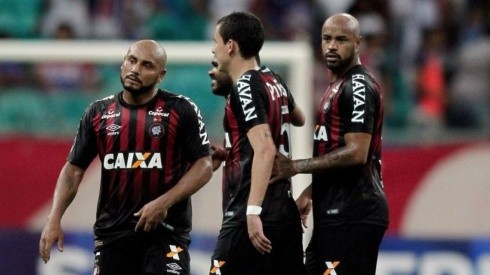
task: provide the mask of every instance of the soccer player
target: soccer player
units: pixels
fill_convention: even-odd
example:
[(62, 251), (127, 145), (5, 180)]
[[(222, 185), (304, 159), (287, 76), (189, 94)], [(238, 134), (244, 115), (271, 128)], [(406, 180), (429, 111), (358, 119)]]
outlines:
[[(212, 70), (210, 75), (218, 84), (223, 72), (229, 75), (233, 84), (232, 89), (215, 90), (214, 92), (227, 93), (224, 120), (225, 139), (224, 143), (226, 152), (223, 179), (223, 222), (211, 263), (210, 274), (248, 274), (304, 274), (301, 221), (298, 210), (291, 195), (291, 183), (289, 178), (273, 185), (269, 185), (272, 166), (277, 151), (289, 157), (289, 126), (292, 122), (293, 113), (297, 112), (302, 116), (301, 110), (296, 106), (293, 98), (283, 81), (274, 73), (266, 67), (260, 68), (256, 59), (264, 41), (263, 29), (259, 20), (251, 14), (236, 11), (220, 19), (215, 30), (213, 51), (216, 69)], [(301, 125), (305, 122), (296, 113), (294, 120)]]
[(208, 182), (212, 175), (212, 167), (207, 133), (198, 107), (187, 98), (156, 88), (166, 74), (166, 53), (163, 47), (152, 40), (140, 40), (131, 45), (122, 63), (120, 79), (123, 87), (121, 92), (94, 102), (85, 111), (66, 163), (61, 171), (55, 190), (52, 208), (40, 239), (40, 256), (45, 263), (49, 260), (52, 245), (56, 240), (59, 251), (63, 250), (63, 232), (60, 224), (63, 214), (74, 198), (85, 171), (93, 159), (98, 155), (102, 167), (99, 198), (95, 226), (95, 261), (94, 274), (176, 274), (190, 274), (189, 248), (191, 224), (191, 203), (190, 196)]
[(383, 186), (381, 172), (381, 140), (383, 115), (382, 98), (378, 83), (369, 71), (360, 63), (359, 50), (361, 40), (358, 20), (349, 14), (336, 14), (326, 20), (322, 28), (322, 48), (327, 67), (330, 71), (332, 79), (316, 110), (313, 158), (297, 160), (292, 160), (278, 155), (274, 167), (274, 179), (287, 178), (299, 173), (312, 173), (312, 184), (304, 190), (297, 200), (301, 213), (308, 212), (307, 206), (311, 198), (313, 203), (313, 234), (306, 251), (306, 262), (308, 274), (330, 274), (334, 271), (338, 274), (375, 275), (379, 246), (388, 224), (388, 208)]

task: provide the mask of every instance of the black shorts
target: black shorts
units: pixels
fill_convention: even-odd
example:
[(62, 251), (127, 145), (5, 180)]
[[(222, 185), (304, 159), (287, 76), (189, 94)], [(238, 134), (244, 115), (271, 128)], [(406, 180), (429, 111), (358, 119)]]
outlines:
[(314, 229), (313, 235), (306, 250), (306, 263), (308, 275), (326, 274), (349, 275), (353, 274), (360, 275), (374, 275), (376, 271), (376, 267), (380, 243), (381, 243), (386, 228), (381, 226), (366, 224), (350, 224), (344, 225)]
[(211, 268), (209, 274), (236, 275), (246, 275), (273, 274), (290, 275), (306, 274), (303, 258), (302, 233), (301, 223), (299, 222), (286, 226), (264, 227), (264, 235), (271, 241), (272, 247), (271, 253), (261, 254), (255, 249), (248, 236), (248, 232), (246, 227), (233, 227), (221, 229), (215, 250), (211, 260)]
[(190, 274), (190, 262), (189, 249), (190, 240), (187, 234), (181, 236), (169, 233), (164, 236), (148, 233), (139, 233), (130, 237), (119, 240), (112, 243), (95, 251), (95, 264), (93, 274), (105, 275), (164, 274), (175, 274), (186, 275)]

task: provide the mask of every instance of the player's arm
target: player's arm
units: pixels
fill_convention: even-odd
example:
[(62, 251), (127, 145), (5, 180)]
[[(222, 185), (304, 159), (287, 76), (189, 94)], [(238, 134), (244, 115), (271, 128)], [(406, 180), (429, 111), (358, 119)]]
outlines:
[(42, 259), (45, 263), (50, 259), (50, 253), (53, 242), (58, 242), (58, 251), (63, 251), (63, 245), (64, 235), (61, 226), (61, 219), (68, 207), (76, 196), (79, 186), (85, 172), (85, 170), (68, 162), (66, 162), (60, 173), (55, 189), (52, 206), (47, 222), (42, 232), (39, 245), (39, 252)]
[(344, 135), (346, 145), (325, 155), (310, 159), (296, 160), (294, 161), (295, 173), (310, 173), (319, 172), (334, 168), (341, 168), (345, 167), (363, 165), (366, 163), (371, 140), (371, 134), (367, 133), (348, 133)]
[(310, 184), (305, 188), (295, 201), (300, 214), (301, 219), (303, 227), (307, 229), (307, 220), (308, 216), (311, 211), (312, 207), (312, 185)]
[[(260, 124), (251, 128), (247, 134), (248, 139), (253, 149), (254, 153), (252, 165), (251, 180), (251, 188), (248, 200), (247, 207), (261, 207), (266, 193), (269, 181), (271, 175), (272, 167), (276, 152), (276, 148), (271, 135), (270, 129), (268, 124)], [(260, 217), (260, 213), (251, 214), (247, 210), (247, 223), (249, 236), (255, 248), (262, 253), (269, 253), (272, 247), (270, 242), (263, 233), (262, 223)]]
[(215, 145), (211, 145), (212, 153), (211, 153), (213, 169), (213, 172), (220, 168), (221, 165), (223, 161), (225, 161), (226, 156), (226, 152), (225, 149), (219, 146)]
[(291, 115), (291, 121), (292, 125), (297, 126), (303, 126), (305, 123), (305, 117), (304, 113), (300, 107), (296, 105), (290, 115)]
[(198, 159), (182, 177), (175, 186), (168, 191), (152, 201), (148, 203), (135, 214), (135, 216), (140, 217), (136, 225), (135, 230), (137, 231), (141, 230), (148, 231), (155, 229), (160, 222), (165, 219), (169, 208), (178, 202), (192, 195), (205, 185), (211, 178), (213, 171), (211, 156), (205, 156)]
[(348, 133), (344, 135), (346, 145), (327, 154), (318, 157), (305, 159), (293, 160), (279, 154), (277, 154), (274, 166), (274, 175), (270, 182), (274, 182), (279, 179), (291, 177), (297, 174), (305, 174), (325, 171), (330, 169), (347, 167), (352, 166), (364, 165), (367, 160), (372, 135), (368, 133), (357, 132), (353, 133)]

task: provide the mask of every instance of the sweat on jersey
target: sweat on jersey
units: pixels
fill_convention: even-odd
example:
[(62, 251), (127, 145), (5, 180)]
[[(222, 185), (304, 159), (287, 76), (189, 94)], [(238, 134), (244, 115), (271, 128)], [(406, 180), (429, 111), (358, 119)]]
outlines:
[[(125, 103), (122, 97), (122, 92), (93, 102), (87, 109), (82, 118), (72, 147), (67, 159), (70, 163), (85, 169), (98, 154), (102, 170), (101, 174), (100, 191), (94, 230), (96, 241), (100, 244), (104, 245), (122, 237), (133, 234), (138, 218), (134, 216), (145, 204), (161, 195), (174, 186), (196, 160), (209, 155), (209, 139), (198, 107), (187, 98), (164, 91), (159, 89), (154, 98), (146, 104), (136, 106)], [(164, 222), (172, 227), (176, 233), (188, 233), (191, 229), (191, 199), (187, 198), (172, 206), (169, 210)], [(164, 230), (162, 226), (156, 230)]]
[[(290, 114), (295, 108), (294, 100), (286, 85), (278, 76), (266, 67), (262, 67), (258, 70), (249, 70), (238, 79), (226, 101), (224, 121), (226, 158), (223, 170), (223, 227), (236, 226), (243, 226), (246, 222), (246, 208), (251, 186), (251, 169), (254, 152), (247, 136), (247, 132), (256, 125), (268, 123), (277, 150), (289, 157), (289, 130), (291, 121)], [(269, 186), (263, 200), (261, 218), (264, 226), (286, 224), (298, 217), (298, 211), (291, 197), (291, 184), (290, 179), (285, 179)]]
[(364, 66), (358, 65), (350, 69), (341, 79), (331, 84), (323, 95), (316, 111), (316, 122), (314, 136), (314, 157), (322, 156), (332, 151), (345, 146), (344, 134), (357, 132), (368, 133), (372, 135), (367, 161), (365, 165), (314, 173), (312, 177), (312, 191), (314, 224), (321, 227), (349, 223), (367, 223), (388, 227), (388, 209), (386, 197), (384, 192), (381, 171), (381, 140), (383, 115), (382, 96), (377, 82)]

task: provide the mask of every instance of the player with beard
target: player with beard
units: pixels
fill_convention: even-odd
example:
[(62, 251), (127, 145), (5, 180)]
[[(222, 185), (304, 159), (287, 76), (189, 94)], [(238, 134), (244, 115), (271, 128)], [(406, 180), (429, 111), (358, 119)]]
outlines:
[[(291, 193), (291, 179), (283, 179), (280, 183), (269, 185), (270, 175), (276, 152), (289, 156), (289, 129), (294, 120), (292, 116), (296, 108), (294, 100), (283, 81), (269, 69), (258, 65), (257, 58), (264, 41), (263, 29), (259, 20), (251, 14), (242, 12), (234, 12), (220, 19), (215, 30), (213, 51), (217, 74), (226, 73), (232, 80), (233, 86), (227, 93), (223, 124), (225, 132), (224, 146), (226, 151), (224, 160), (223, 177), (223, 221), (211, 262), (210, 274), (252, 275), (257, 274), (304, 274), (301, 219)], [(214, 78), (217, 82), (222, 76)]]
[[(217, 69), (218, 65), (215, 57), (211, 63), (212, 67), (208, 74), (211, 79), (211, 90), (214, 95), (221, 96), (227, 98), (233, 87), (233, 81), (228, 73)], [(303, 111), (298, 106), (294, 104), (294, 97), (290, 94), (289, 89), (286, 84), (278, 74), (276, 74), (271, 70), (265, 66), (261, 66), (260, 69), (263, 71), (269, 71), (275, 74), (277, 78), (287, 90), (291, 99), (291, 124), (295, 126), (303, 126), (305, 122), (305, 117)], [(212, 156), (213, 162), (213, 171), (217, 170), (225, 159), (226, 152), (221, 146), (211, 145), (213, 152)], [(256, 61), (260, 66), (260, 57), (256, 55)], [(306, 226), (306, 219), (305, 217), (303, 225)]]
[(58, 243), (58, 250), (63, 251), (63, 233), (60, 222), (63, 215), (75, 196), (86, 169), (97, 155), (101, 163), (100, 191), (94, 228), (95, 240), (95, 261), (94, 274), (190, 274), (190, 264), (189, 251), (191, 223), (191, 205), (190, 196), (208, 182), (212, 175), (212, 165), (209, 153), (209, 141), (199, 109), (187, 98), (157, 88), (157, 84), (162, 81), (166, 73), (166, 54), (164, 49), (153, 40), (140, 40), (131, 45), (121, 65), (121, 82), (124, 89), (119, 93), (93, 102), (84, 113), (66, 163), (62, 169), (55, 190), (52, 208), (40, 239), (40, 254), (43, 261), (48, 262), (53, 241)]
[(308, 274), (341, 274), (375, 275), (379, 247), (388, 224), (388, 207), (383, 187), (381, 172), (381, 141), (383, 114), (382, 98), (378, 83), (369, 71), (360, 63), (359, 50), (361, 40), (358, 20), (349, 14), (335, 14), (326, 20), (322, 28), (322, 47), (327, 67), (332, 78), (329, 86), (323, 95), (316, 110), (316, 123), (314, 135), (313, 158), (308, 159), (294, 160), (277, 155), (273, 171), (274, 177), (272, 181), (282, 178), (287, 178), (299, 173), (312, 173), (312, 184), (305, 189), (296, 201), (302, 214), (308, 214), (310, 201), (313, 201), (313, 234), (306, 251), (306, 263)]

